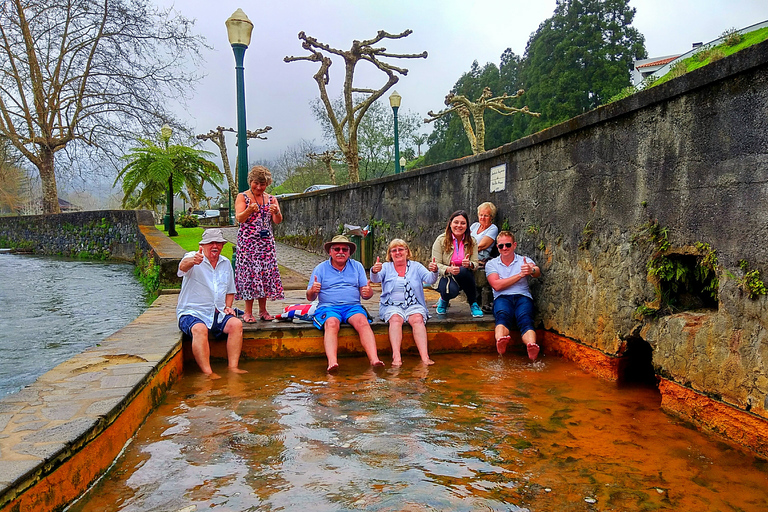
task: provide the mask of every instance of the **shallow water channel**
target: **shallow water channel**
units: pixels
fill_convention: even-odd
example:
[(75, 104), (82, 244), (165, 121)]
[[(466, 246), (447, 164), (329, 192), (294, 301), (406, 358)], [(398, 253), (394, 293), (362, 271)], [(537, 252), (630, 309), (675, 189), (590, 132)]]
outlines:
[(125, 263), (97, 262), (23, 255), (1, 254), (0, 259), (0, 364), (0, 397), (33, 383), (39, 376), (62, 362), (92, 346), (132, 321), (147, 308), (146, 292), (133, 273), (133, 265)]
[(371, 370), (365, 359), (343, 359), (340, 374), (327, 376), (323, 359), (245, 362), (246, 376), (228, 375), (214, 382), (195, 372), (188, 373), (173, 387), (164, 403), (153, 413), (104, 479), (68, 511), (322, 511), (366, 510), (383, 511), (495, 511), (670, 510), (683, 511), (768, 510), (768, 464), (724, 444), (659, 411), (660, 396), (648, 387), (621, 387), (586, 374), (569, 361), (549, 356), (532, 366), (521, 355), (458, 354), (436, 355), (434, 367), (417, 366), (410, 356), (402, 369)]

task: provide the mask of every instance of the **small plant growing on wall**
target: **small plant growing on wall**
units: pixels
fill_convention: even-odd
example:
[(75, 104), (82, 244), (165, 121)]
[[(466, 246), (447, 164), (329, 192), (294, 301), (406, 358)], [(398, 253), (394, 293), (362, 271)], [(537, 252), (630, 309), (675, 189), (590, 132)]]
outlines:
[(708, 243), (696, 242), (692, 248), (676, 251), (672, 251), (668, 228), (659, 225), (657, 221), (651, 221), (640, 228), (640, 233), (632, 239), (636, 243), (642, 239), (650, 243), (654, 250), (646, 266), (649, 278), (656, 284), (656, 294), (655, 309), (648, 305), (638, 308), (637, 314), (644, 316), (651, 316), (651, 311), (657, 314), (670, 313), (679, 310), (689, 310), (701, 308), (712, 308), (717, 306), (719, 285), (718, 270), (719, 266), (716, 252)]
[(739, 266), (745, 274), (741, 278), (737, 278), (729, 272), (728, 275), (737, 281), (739, 287), (744, 292), (752, 299), (756, 299), (760, 296), (766, 294), (766, 288), (765, 284), (760, 277), (760, 273), (758, 269), (749, 270), (749, 265), (747, 261), (743, 259), (739, 261)]

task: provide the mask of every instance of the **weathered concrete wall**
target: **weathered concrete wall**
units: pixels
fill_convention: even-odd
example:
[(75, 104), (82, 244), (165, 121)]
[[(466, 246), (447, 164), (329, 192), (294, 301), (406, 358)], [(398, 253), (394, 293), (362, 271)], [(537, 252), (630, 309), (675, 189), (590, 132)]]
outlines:
[(60, 214), (12, 217), (0, 217), (0, 242), (16, 247), (20, 246), (38, 254), (76, 257), (80, 256), (118, 259), (133, 261), (137, 250), (147, 250), (151, 248), (139, 233), (138, 225), (154, 225), (151, 212), (144, 210), (103, 210)]
[[(431, 245), (454, 209), (467, 209), (474, 220), (476, 206), (487, 199), (498, 205), (497, 225), (507, 221), (518, 237), (520, 253), (531, 256), (543, 267), (544, 276), (534, 287), (539, 321), (545, 328), (615, 356), (625, 353), (627, 341), (641, 336), (653, 347), (653, 364), (660, 376), (766, 418), (768, 405), (768, 302), (765, 297), (752, 301), (739, 290), (734, 279), (742, 275), (737, 261), (745, 259), (765, 276), (768, 271), (768, 105), (768, 43), (763, 43), (662, 85), (483, 154), (377, 180), (282, 200), (285, 221), (277, 228), (278, 238), (317, 250), (343, 223), (362, 224), (373, 221), (379, 244), (396, 236), (408, 240), (420, 260), (427, 261)], [(673, 250), (708, 242), (719, 256), (719, 308), (642, 320), (636, 318), (637, 307), (656, 298), (654, 287), (648, 280), (646, 266), (653, 250), (646, 244), (632, 241), (651, 219), (668, 228)], [(506, 164), (505, 190), (490, 193), (490, 168)]]

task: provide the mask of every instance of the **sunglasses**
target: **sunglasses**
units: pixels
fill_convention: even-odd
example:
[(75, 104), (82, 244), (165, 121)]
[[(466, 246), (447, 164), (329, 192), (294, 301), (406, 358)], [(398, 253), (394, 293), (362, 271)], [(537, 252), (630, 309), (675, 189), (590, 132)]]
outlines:
[(501, 249), (512, 248), (514, 244), (512, 243), (500, 243), (502, 244), (497, 244), (499, 249)]
[(331, 249), (335, 252), (342, 252), (344, 253), (349, 252), (349, 247), (332, 247)]

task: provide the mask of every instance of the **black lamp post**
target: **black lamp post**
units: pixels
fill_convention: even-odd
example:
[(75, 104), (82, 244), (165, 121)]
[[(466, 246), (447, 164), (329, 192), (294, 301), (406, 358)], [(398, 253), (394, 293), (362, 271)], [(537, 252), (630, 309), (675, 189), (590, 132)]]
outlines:
[(399, 146), (398, 123), (398, 112), (401, 102), (401, 96), (395, 90), (388, 98), (394, 114), (394, 137), (395, 153), (394, 157), (395, 161), (395, 174), (399, 174), (401, 172), (400, 165)]

